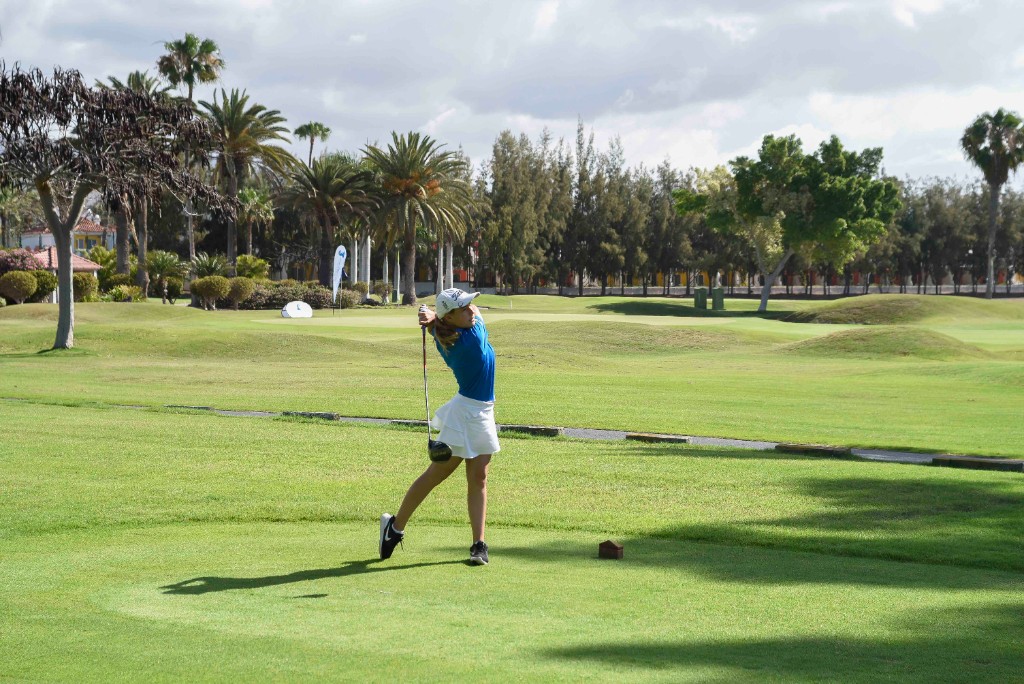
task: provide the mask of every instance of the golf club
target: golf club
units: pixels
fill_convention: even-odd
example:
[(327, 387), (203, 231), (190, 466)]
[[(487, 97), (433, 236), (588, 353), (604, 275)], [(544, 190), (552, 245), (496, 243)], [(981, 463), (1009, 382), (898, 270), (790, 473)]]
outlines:
[(427, 377), (426, 346), (426, 326), (422, 326), (423, 348), (423, 375), (428, 438), (428, 457), (433, 462), (443, 462), (447, 461), (451, 458), (452, 454), (451, 448), (443, 442), (433, 440), (431, 430), (430, 421), (429, 399)]

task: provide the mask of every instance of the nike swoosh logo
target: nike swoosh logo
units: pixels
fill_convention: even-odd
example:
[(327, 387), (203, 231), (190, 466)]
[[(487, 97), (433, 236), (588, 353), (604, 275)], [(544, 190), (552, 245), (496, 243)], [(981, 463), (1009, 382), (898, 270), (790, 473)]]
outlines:
[(390, 528), (390, 524), (385, 531), (384, 541), (390, 541), (390, 534), (389, 536), (388, 531)]

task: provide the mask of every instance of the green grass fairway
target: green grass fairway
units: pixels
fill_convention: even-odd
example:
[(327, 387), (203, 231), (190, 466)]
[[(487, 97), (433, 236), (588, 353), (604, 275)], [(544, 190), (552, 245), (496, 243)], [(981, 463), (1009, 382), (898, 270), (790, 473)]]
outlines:
[[(409, 527), (405, 547), (386, 563), (376, 559), (377, 517), (395, 506), (408, 483), (426, 464), (422, 433), (410, 429), (294, 420), (225, 417), (198, 412), (0, 401), (0, 679), (18, 681), (456, 681), (460, 680), (742, 682), (789, 681), (1005, 682), (1019, 680), (1024, 607), (1024, 482), (1019, 475), (796, 457), (735, 450), (558, 439), (505, 438), (491, 474), (489, 524), (492, 564), (482, 569), (464, 564), (470, 540), (461, 471), (429, 498)], [(598, 561), (595, 546), (608, 537), (625, 543), (624, 561)]]
[[(683, 299), (512, 297), (480, 297), (498, 355), (498, 421), (1017, 457), (1024, 456), (1024, 301), (902, 296), (872, 296), (834, 302), (772, 302), (770, 316), (757, 316), (755, 300), (728, 300), (726, 312), (698, 311)], [(283, 320), (275, 311), (206, 312), (154, 303), (77, 305), (76, 348), (68, 353), (37, 353), (52, 343), (57, 308), (41, 304), (0, 308), (0, 397), (76, 403), (212, 406), (233, 409), (312, 411), (406, 419), (423, 415), (419, 331), (410, 308), (326, 311), (309, 320)], [(435, 354), (430, 361), (433, 397), (447, 397), (456, 387)]]

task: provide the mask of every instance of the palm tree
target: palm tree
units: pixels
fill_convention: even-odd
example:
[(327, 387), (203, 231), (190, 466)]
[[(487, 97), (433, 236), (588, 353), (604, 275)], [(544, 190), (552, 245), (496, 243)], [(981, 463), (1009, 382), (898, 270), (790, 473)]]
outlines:
[(147, 71), (137, 71), (131, 71), (124, 82), (116, 77), (109, 75), (107, 83), (97, 79), (95, 83), (96, 87), (111, 90), (130, 90), (148, 95), (154, 98), (165, 96), (172, 87), (165, 85), (156, 77), (151, 77)]
[(247, 226), (247, 245), (246, 254), (253, 255), (253, 242), (252, 237), (253, 225), (258, 223), (267, 224), (274, 220), (274, 210), (273, 203), (268, 193), (256, 188), (244, 188), (239, 193), (239, 199), (240, 205), (237, 219)]
[(294, 134), (300, 139), (304, 139), (308, 138), (310, 142), (310, 148), (308, 165), (312, 167), (313, 159), (313, 150), (314, 142), (317, 138), (322, 142), (326, 142), (331, 134), (331, 129), (322, 123), (312, 121), (298, 127), (294, 130)]
[(215, 275), (224, 275), (227, 271), (228, 265), (226, 260), (222, 255), (214, 254), (209, 255), (204, 252), (199, 252), (187, 265), (188, 274), (193, 278), (200, 278)]
[(167, 251), (155, 250), (147, 255), (148, 272), (157, 282), (158, 288), (161, 292), (162, 304), (167, 302), (167, 283), (169, 278), (183, 277), (187, 270), (186, 265), (179, 259), (178, 255)]
[[(164, 43), (164, 49), (168, 52), (157, 60), (157, 69), (173, 88), (187, 86), (187, 100), (192, 105), (194, 88), (198, 84), (216, 81), (226, 62), (220, 57), (220, 49), (212, 39), (201, 39), (192, 33), (187, 33), (183, 39)], [(186, 200), (185, 209), (190, 260), (195, 257), (195, 241), (191, 200)], [(185, 155), (185, 164), (187, 168), (190, 164), (190, 153), (186, 148)]]
[(333, 154), (315, 160), (311, 166), (302, 166), (295, 169), (290, 176), (290, 182), (282, 194), (283, 201), (297, 210), (310, 213), (315, 217), (320, 234), (318, 277), (322, 285), (330, 286), (337, 232), (346, 217), (367, 216), (378, 204), (372, 175), (341, 155)]
[(402, 267), (403, 304), (415, 304), (416, 225), (421, 224), (438, 235), (464, 235), (473, 200), (470, 186), (465, 180), (465, 161), (457, 152), (440, 150), (442, 146), (428, 136), (412, 132), (405, 135), (392, 134), (392, 142), (386, 150), (370, 145), (363, 152), (378, 175), (381, 190), (383, 211), (394, 217), (397, 230), (404, 240)]
[[(204, 108), (214, 132), (216, 161), (215, 170), (220, 179), (225, 183), (228, 197), (236, 201), (241, 184), (251, 172), (262, 168), (282, 175), (299, 163), (292, 155), (283, 148), (270, 144), (275, 141), (289, 141), (285, 134), (289, 129), (283, 125), (285, 118), (276, 110), (270, 110), (260, 104), (249, 104), (249, 98), (245, 91), (232, 90), (229, 96), (222, 88), (220, 99), (214, 94), (213, 102), (199, 101), (200, 106)], [(227, 254), (229, 266), (233, 270), (237, 252), (237, 220), (229, 220)]]
[(965, 130), (960, 142), (964, 155), (982, 171), (989, 186), (989, 218), (986, 290), (985, 297), (991, 299), (994, 293), (995, 281), (994, 265), (997, 228), (1001, 188), (1007, 182), (1009, 174), (1024, 162), (1024, 128), (1018, 114), (1000, 108), (993, 114), (986, 113), (981, 115)]

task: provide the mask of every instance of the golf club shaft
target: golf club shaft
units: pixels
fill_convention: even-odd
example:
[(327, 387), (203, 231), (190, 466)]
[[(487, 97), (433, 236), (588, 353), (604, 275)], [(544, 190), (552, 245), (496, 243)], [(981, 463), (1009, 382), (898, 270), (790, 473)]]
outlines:
[(432, 438), (430, 424), (429, 397), (428, 391), (427, 374), (426, 345), (426, 326), (421, 326), (423, 343), (423, 374), (424, 384), (425, 406), (428, 434), (428, 443)]

